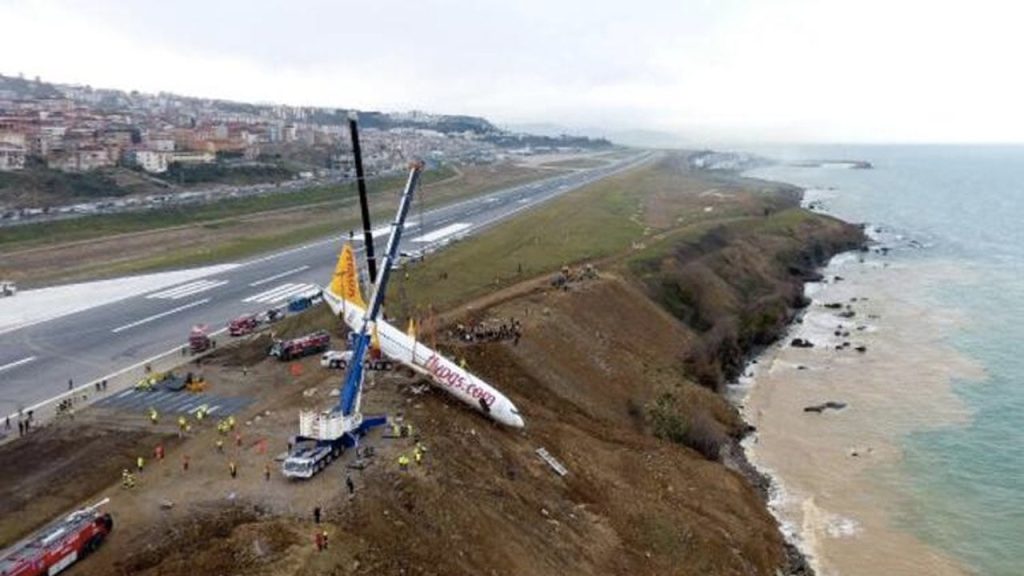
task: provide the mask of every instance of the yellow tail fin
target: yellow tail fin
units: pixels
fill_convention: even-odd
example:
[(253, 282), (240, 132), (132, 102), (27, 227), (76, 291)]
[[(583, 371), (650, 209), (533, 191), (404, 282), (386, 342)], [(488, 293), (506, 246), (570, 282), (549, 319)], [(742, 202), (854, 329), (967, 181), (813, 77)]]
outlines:
[(342, 250), (329, 288), (331, 292), (349, 302), (365, 309), (366, 305), (362, 295), (359, 283), (358, 274), (354, 252), (350, 244), (346, 243)]

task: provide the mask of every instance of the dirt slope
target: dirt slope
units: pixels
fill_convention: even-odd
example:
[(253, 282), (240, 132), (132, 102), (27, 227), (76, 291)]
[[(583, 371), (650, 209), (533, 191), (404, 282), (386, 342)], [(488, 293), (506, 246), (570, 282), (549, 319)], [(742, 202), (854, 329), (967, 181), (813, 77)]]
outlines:
[[(270, 456), (255, 454), (254, 439), (270, 438), (273, 453), (294, 429), (296, 407), (328, 404), (325, 393), (336, 384), (339, 373), (322, 371), (313, 359), (304, 360), (298, 377), (283, 363), (265, 361), (251, 366), (243, 379), (238, 366), (256, 359), (264, 342), (256, 341), (203, 368), (220, 393), (257, 393), (260, 399), (243, 419), (244, 444), (219, 455), (212, 447), (217, 432), (206, 427), (169, 450), (166, 461), (151, 464), (133, 493), (116, 487), (117, 472), (132, 449), (96, 458), (110, 473), (110, 486), (98, 492), (82, 490), (81, 499), (110, 495), (118, 528), (98, 554), (76, 566), (70, 574), (622, 574), (770, 574), (785, 561), (782, 539), (755, 491), (738, 475), (684, 447), (655, 438), (645, 430), (643, 407), (661, 386), (679, 386), (682, 348), (688, 337), (673, 318), (624, 281), (609, 276), (567, 291), (535, 291), (474, 313), (480, 317), (522, 319), (525, 333), (518, 347), (509, 341), (464, 345), (439, 336), (439, 344), (507, 392), (529, 420), (525, 431), (512, 431), (493, 424), (440, 393), (411, 394), (412, 381), (397, 374), (381, 378), (367, 391), (365, 409), (403, 415), (429, 449), (424, 464), (403, 473), (394, 462), (399, 453), (409, 453), (412, 440), (369, 438), (378, 453), (368, 469), (350, 472), (358, 488), (351, 501), (343, 492), (344, 467), (339, 463), (311, 482), (295, 485), (276, 475), (264, 481), (261, 466)], [(317, 553), (312, 544), (311, 508), (322, 504), (331, 545), (327, 552)], [(732, 412), (711, 392), (687, 384), (695, 400), (719, 407), (723, 426), (734, 426)], [(567, 477), (558, 477), (534, 452), (544, 446), (570, 469)], [(82, 418), (74, 425), (94, 435), (110, 429), (112, 418)], [(238, 460), (241, 472), (236, 480), (225, 474), (226, 459)], [(47, 468), (50, 460), (26, 459), (24, 467)], [(323, 314), (315, 323), (304, 317), (303, 329), (331, 323)], [(191, 470), (182, 473), (179, 462), (185, 453), (191, 455)], [(138, 437), (138, 450), (147, 449), (154, 437)], [(145, 418), (133, 417), (140, 436), (146, 429)], [(176, 502), (172, 511), (158, 509), (163, 499)], [(3, 450), (0, 462), (5, 467), (15, 455)], [(313, 387), (319, 392), (310, 399), (302, 394)], [(41, 434), (24, 445), (46, 440)], [(61, 469), (70, 478), (77, 470)]]

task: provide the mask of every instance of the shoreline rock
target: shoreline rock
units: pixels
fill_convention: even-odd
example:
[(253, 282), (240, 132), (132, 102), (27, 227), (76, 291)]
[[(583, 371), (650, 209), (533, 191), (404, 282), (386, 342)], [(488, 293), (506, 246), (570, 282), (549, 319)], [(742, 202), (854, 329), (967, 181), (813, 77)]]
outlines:
[(796, 348), (813, 348), (814, 346), (813, 342), (802, 338), (795, 338), (790, 342), (790, 346)]
[(808, 413), (816, 413), (820, 414), (829, 409), (836, 410), (836, 411), (841, 410), (847, 407), (846, 402), (832, 401), (827, 401), (820, 404), (806, 406), (803, 408), (803, 412)]

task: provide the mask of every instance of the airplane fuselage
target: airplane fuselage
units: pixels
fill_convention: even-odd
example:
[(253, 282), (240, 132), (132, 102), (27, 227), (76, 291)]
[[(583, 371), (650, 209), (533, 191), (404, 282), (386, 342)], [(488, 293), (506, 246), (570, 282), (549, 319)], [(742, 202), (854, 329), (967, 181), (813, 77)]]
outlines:
[[(501, 392), (409, 335), (384, 321), (377, 321), (376, 331), (381, 351), (387, 356), (410, 367), (417, 372), (428, 377), (435, 386), (499, 423), (518, 428), (524, 426), (524, 422), (514, 404)], [(336, 315), (342, 316), (346, 324), (353, 329), (359, 329), (363, 323), (364, 309), (334, 294), (329, 290), (324, 290), (324, 299)]]

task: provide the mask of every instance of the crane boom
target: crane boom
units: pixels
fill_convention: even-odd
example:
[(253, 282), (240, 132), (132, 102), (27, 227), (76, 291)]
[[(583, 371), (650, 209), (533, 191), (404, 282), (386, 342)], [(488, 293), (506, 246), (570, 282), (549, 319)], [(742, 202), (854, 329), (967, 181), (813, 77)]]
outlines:
[(391, 225), (391, 231), (386, 249), (360, 329), (354, 341), (353, 357), (349, 364), (341, 392), (339, 405), (334, 409), (349, 417), (356, 409), (362, 386), (363, 370), (363, 361), (371, 340), (370, 325), (376, 321), (383, 303), (393, 263), (398, 254), (404, 224), (410, 208), (414, 191), (418, 183), (422, 169), (422, 163), (416, 163), (411, 167), (395, 218)]
[(375, 282), (371, 299), (362, 318), (354, 341), (353, 352), (341, 388), (340, 400), (336, 406), (323, 412), (300, 411), (299, 434), (294, 437), (293, 448), (282, 464), (282, 470), (285, 476), (299, 479), (312, 477), (340, 455), (344, 449), (357, 445), (358, 441), (370, 428), (385, 424), (388, 418), (383, 415), (370, 416), (364, 419), (359, 407), (364, 373), (363, 363), (371, 338), (370, 331), (380, 313), (385, 296), (392, 265), (397, 255), (405, 220), (411, 205), (411, 200), (423, 167), (422, 163), (416, 163), (411, 168), (392, 227), (385, 254)]

